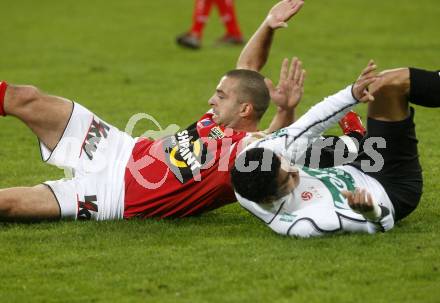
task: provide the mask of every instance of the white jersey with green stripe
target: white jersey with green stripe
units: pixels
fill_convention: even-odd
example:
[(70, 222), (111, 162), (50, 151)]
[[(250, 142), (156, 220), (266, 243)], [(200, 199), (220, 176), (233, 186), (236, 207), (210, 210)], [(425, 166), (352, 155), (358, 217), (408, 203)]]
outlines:
[[(241, 196), (236, 192), (237, 199), (241, 205), (263, 221), (271, 228), (279, 234), (303, 237), (317, 236), (341, 231), (374, 233), (391, 229), (394, 224), (393, 214), (394, 209), (390, 200), (383, 187), (378, 181), (353, 167), (349, 166), (340, 166), (335, 168), (319, 169), (313, 169), (305, 167), (300, 168), (300, 181), (298, 186), (288, 195), (272, 203), (262, 206)], [(352, 86), (349, 86), (337, 93), (328, 97), (314, 106), (295, 123), (249, 145), (242, 153), (251, 148), (259, 147), (269, 149), (297, 166), (302, 166), (297, 160), (302, 158), (309, 144), (340, 119), (358, 103), (351, 93)], [(382, 208), (382, 216), (375, 222), (370, 222), (363, 216), (353, 211), (341, 193), (342, 190), (352, 190), (356, 187), (365, 188), (372, 196), (373, 201)]]
[[(394, 224), (392, 204), (385, 191), (378, 181), (350, 166), (340, 166), (335, 168), (313, 169), (304, 167), (299, 169), (300, 177), (299, 185), (288, 195), (270, 204), (260, 205), (236, 194), (239, 202), (242, 206), (260, 219), (276, 232), (285, 235), (301, 237), (319, 236), (339, 232), (364, 232), (368, 233), (383, 232), (392, 228)], [(382, 208), (382, 217), (375, 222), (369, 221), (360, 214), (353, 211), (349, 206), (345, 197), (341, 194), (341, 190), (352, 190), (356, 187), (367, 188), (373, 199)]]

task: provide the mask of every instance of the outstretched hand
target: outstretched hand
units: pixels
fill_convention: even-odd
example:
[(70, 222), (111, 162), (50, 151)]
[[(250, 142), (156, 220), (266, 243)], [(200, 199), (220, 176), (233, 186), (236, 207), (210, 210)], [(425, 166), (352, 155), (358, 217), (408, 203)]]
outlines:
[(359, 101), (364, 103), (374, 101), (374, 97), (368, 90), (368, 86), (377, 80), (377, 75), (376, 71), (377, 67), (373, 60), (370, 60), (366, 68), (364, 68), (361, 74), (357, 80), (353, 85), (352, 90), (353, 97)]
[(270, 93), (270, 96), (275, 105), (277, 105), (279, 109), (284, 110), (291, 110), (295, 108), (301, 99), (304, 91), (304, 87), (305, 71), (302, 67), (302, 63), (299, 59), (294, 57), (291, 62), (289, 67), (289, 60), (286, 58), (283, 60), (280, 73), (280, 77), (278, 85), (275, 87), (273, 83), (270, 79), (266, 78), (265, 81)]
[(283, 0), (278, 3), (272, 7), (266, 19), (267, 24), (270, 28), (274, 29), (287, 27), (287, 23), (301, 8), (304, 4), (304, 0)]

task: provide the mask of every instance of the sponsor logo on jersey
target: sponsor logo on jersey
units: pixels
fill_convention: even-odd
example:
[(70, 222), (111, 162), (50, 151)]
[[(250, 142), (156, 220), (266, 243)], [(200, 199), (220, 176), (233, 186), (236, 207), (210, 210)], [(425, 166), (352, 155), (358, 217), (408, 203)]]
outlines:
[(355, 189), (355, 182), (352, 176), (347, 172), (341, 169), (333, 168), (314, 169), (306, 167), (302, 167), (303, 171), (309, 175), (315, 177), (320, 180), (330, 193), (333, 199), (333, 203), (336, 208), (345, 209), (349, 209), (346, 199), (341, 193), (342, 190), (346, 190), (351, 191)]
[(82, 146), (82, 149), (90, 160), (93, 160), (93, 156), (97, 149), (100, 142), (103, 138), (107, 138), (110, 127), (103, 122), (102, 121), (98, 121), (93, 118), (86, 137), (84, 142)]
[(313, 198), (313, 194), (312, 193), (308, 191), (305, 191), (301, 193), (301, 197), (303, 201), (308, 201), (312, 199)]
[(171, 150), (170, 155), (170, 160), (173, 165), (177, 167), (183, 168), (188, 167), (193, 171), (202, 167), (198, 159), (199, 154), (200, 156), (202, 143), (198, 139), (191, 142), (187, 130), (184, 131), (177, 133), (178, 144)]
[(208, 138), (215, 139), (223, 139), (225, 137), (225, 133), (223, 132), (219, 126), (214, 126), (216, 127), (213, 127), (208, 135)]
[(77, 198), (78, 208), (77, 219), (80, 220), (90, 220), (92, 215), (92, 212), (98, 212), (98, 205), (93, 202), (97, 202), (97, 197), (96, 195), (92, 195), (90, 196), (86, 196), (84, 197), (84, 201), (80, 201), (78, 195)]
[(207, 118), (204, 119), (198, 122), (198, 126), (201, 127), (206, 127), (214, 123), (211, 119)]
[(319, 191), (319, 189), (318, 189), (314, 186), (308, 186), (306, 187), (308, 191), (312, 194), (313, 198), (318, 199), (324, 198), (323, 197)]
[(169, 168), (175, 176), (181, 183), (185, 183), (192, 179), (199, 181), (201, 177), (200, 172), (204, 165), (212, 163), (214, 156), (208, 149), (200, 138), (196, 128), (196, 123), (195, 123), (186, 129), (178, 133), (174, 136), (167, 138), (163, 143), (163, 149), (165, 153), (167, 163)]

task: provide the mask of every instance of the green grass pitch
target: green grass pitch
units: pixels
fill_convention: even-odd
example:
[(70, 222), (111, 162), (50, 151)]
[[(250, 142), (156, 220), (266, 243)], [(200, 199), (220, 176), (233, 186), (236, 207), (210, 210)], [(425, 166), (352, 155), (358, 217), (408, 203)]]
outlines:
[[(171, 221), (70, 222), (31, 224), (0, 224), (0, 302), (440, 302), (440, 208), (439, 193), (440, 139), (438, 134), (440, 110), (417, 108), (416, 122), (425, 181), (424, 194), (419, 208), (388, 233), (373, 235), (341, 235), (317, 239), (301, 240), (278, 236), (238, 206), (234, 204), (196, 218)], [(223, 34), (217, 13), (213, 13), (207, 28), (202, 50), (197, 52), (180, 49), (174, 43), (174, 37), (189, 27), (193, 2), (189, 0), (71, 1), (21, 1), (2, 2), (0, 34), (0, 77), (12, 83), (33, 84), (48, 92), (78, 101), (121, 129), (133, 114), (143, 111), (153, 116), (164, 126), (174, 123), (185, 127), (207, 111), (207, 103), (222, 73), (234, 67), (240, 48), (215, 47), (215, 40)], [(302, 12), (286, 29), (278, 32), (269, 62), (263, 73), (277, 81), (279, 65), (283, 57), (300, 56), (308, 72), (304, 97), (299, 109), (300, 113), (325, 96), (352, 82), (369, 59), (374, 58), (381, 69), (409, 66), (438, 69), (440, 61), (440, 6), (437, 0), (307, 0)], [(62, 172), (41, 163), (35, 137), (19, 122), (9, 117), (0, 119), (0, 187), (28, 186), (63, 177)], [(273, 0), (237, 0), (236, 5), (244, 34), (249, 37), (264, 17)], [(135, 129), (140, 133), (155, 126), (146, 124)], [(262, 124), (268, 125), (271, 110)], [(359, 111), (365, 118), (365, 107), (359, 107)]]

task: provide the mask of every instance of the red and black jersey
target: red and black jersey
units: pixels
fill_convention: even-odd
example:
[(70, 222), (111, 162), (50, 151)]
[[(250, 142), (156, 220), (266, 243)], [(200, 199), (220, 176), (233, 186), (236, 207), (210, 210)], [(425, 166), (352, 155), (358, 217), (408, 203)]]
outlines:
[(229, 172), (235, 160), (239, 141), (246, 136), (246, 132), (237, 131), (217, 125), (212, 119), (212, 113), (206, 113), (201, 119), (187, 128), (171, 136), (155, 141), (142, 138), (135, 145), (125, 173), (125, 197), (124, 218), (139, 217), (147, 218), (152, 217), (183, 217), (202, 213), (236, 201), (234, 193), (231, 186)]

